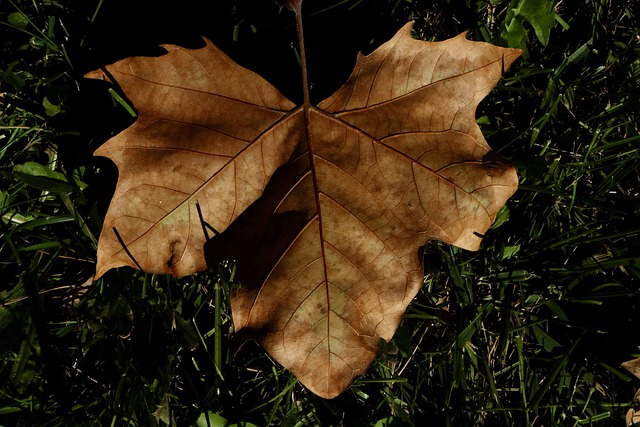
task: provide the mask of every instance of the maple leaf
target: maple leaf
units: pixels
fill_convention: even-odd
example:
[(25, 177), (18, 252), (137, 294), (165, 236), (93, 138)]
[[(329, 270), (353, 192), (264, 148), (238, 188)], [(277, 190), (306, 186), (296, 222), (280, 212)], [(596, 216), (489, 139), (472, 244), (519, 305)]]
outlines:
[[(269, 353), (313, 392), (328, 399), (341, 393), (373, 362), (380, 338), (390, 341), (406, 308), (422, 285), (423, 271), (418, 249), (432, 238), (475, 251), (500, 208), (518, 187), (515, 170), (492, 153), (475, 120), (476, 105), (497, 85), (503, 71), (520, 55), (520, 51), (467, 40), (464, 34), (440, 43), (412, 40), (409, 22), (389, 41), (367, 56), (360, 55), (348, 82), (316, 107), (309, 103), (299, 1), (294, 3), (298, 19), (304, 89), (304, 105), (296, 107), (261, 77), (237, 65), (211, 43), (196, 51), (168, 45), (166, 55), (156, 58), (128, 58), (106, 67), (139, 111), (139, 118), (133, 125), (100, 147), (95, 154), (111, 158), (119, 168), (119, 179), (99, 241), (96, 278), (115, 267), (130, 265), (148, 272), (186, 275), (201, 271), (229, 254), (236, 259), (241, 288), (231, 296), (234, 324), (239, 337), (257, 339)], [(109, 78), (101, 70), (87, 74), (89, 78)], [(209, 240), (207, 229), (214, 229), (218, 235)]]

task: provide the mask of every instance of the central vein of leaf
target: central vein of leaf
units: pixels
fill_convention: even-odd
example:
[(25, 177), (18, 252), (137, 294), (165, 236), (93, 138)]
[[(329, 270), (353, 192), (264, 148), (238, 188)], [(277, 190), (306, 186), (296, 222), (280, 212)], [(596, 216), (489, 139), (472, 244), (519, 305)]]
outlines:
[(326, 258), (323, 234), (321, 206), (320, 201), (320, 190), (318, 184), (313, 151), (309, 130), (310, 126), (310, 114), (311, 106), (310, 102), (305, 47), (301, 8), (302, 0), (299, 0), (294, 3), (300, 53), (303, 91), (303, 106), (305, 119), (306, 137), (311, 171), (315, 194), (321, 251), (323, 262), (323, 266), (325, 281), (325, 286), (327, 309), (326, 321), (327, 341), (327, 350), (328, 354), (327, 369), (329, 373), (327, 379), (331, 378), (331, 357), (330, 322), (331, 310)]

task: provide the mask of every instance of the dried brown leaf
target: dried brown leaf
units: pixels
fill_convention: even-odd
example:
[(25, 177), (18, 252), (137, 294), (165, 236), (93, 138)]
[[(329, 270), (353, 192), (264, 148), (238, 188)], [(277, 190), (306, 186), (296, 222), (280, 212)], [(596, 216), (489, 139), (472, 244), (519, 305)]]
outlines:
[[(139, 121), (95, 152), (114, 159), (121, 174), (99, 243), (97, 276), (116, 266), (138, 264), (144, 271), (182, 275), (194, 273), (230, 254), (237, 259), (241, 289), (231, 297), (234, 322), (240, 337), (257, 339), (273, 357), (291, 371), (314, 393), (330, 399), (345, 390), (358, 375), (364, 373), (376, 355), (379, 338), (390, 340), (406, 308), (421, 286), (423, 273), (418, 249), (432, 238), (475, 251), (500, 208), (518, 187), (515, 170), (492, 153), (474, 119), (477, 106), (521, 52), (466, 40), (464, 34), (444, 42), (432, 43), (411, 39), (411, 24), (407, 24), (389, 41), (368, 56), (360, 55), (350, 79), (333, 95), (315, 107), (307, 102), (297, 108), (258, 76), (236, 65), (210, 43), (199, 51), (167, 46), (169, 53), (159, 58), (129, 58), (107, 67), (140, 112)], [(222, 233), (207, 242), (207, 224)], [(130, 257), (112, 230), (117, 228)], [(88, 76), (97, 78), (103, 75), (96, 71)]]
[(631, 408), (627, 411), (626, 416), (626, 426), (629, 427), (634, 426), (640, 424), (640, 412), (633, 408)]
[(620, 365), (623, 367), (628, 371), (640, 379), (640, 358), (639, 358), (624, 362)]

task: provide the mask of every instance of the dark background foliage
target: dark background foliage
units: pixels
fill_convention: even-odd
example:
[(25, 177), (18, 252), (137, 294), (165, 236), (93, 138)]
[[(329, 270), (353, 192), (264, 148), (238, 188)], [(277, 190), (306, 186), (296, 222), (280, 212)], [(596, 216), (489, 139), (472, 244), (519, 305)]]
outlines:
[(469, 39), (521, 46), (527, 51), (478, 110), (479, 121), (491, 146), (517, 166), (522, 184), (476, 254), (432, 242), (425, 249), (425, 286), (410, 307), (393, 341), (381, 344), (380, 354), (369, 372), (340, 397), (327, 402), (309, 393), (253, 343), (236, 350), (227, 298), (233, 283), (233, 264), (179, 280), (120, 269), (93, 283), (96, 241), (118, 174), (109, 160), (91, 157), (97, 147), (135, 120), (117, 87), (81, 78), (88, 71), (131, 55), (162, 55), (160, 44), (171, 43), (196, 48), (206, 36), (240, 64), (263, 76), (294, 102), (301, 98), (294, 15), (275, 0), (180, 1), (52, 1), (0, 0), (0, 217), (0, 425), (225, 425), (225, 420), (260, 425), (423, 425), (425, 420), (434, 425), (622, 425), (639, 381), (620, 368), (619, 363), (638, 356), (639, 200), (638, 150), (640, 61), (638, 7), (635, 1), (465, 0), (304, 0), (305, 26), (312, 100), (318, 103), (346, 81), (359, 51), (368, 53), (387, 40), (406, 20), (415, 19), (415, 35), (426, 40), (443, 40), (467, 30)]

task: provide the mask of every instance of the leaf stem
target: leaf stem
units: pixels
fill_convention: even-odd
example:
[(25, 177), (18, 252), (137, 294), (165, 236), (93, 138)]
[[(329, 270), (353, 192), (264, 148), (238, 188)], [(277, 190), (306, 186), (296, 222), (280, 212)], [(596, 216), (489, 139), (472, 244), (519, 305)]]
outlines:
[(302, 5), (302, 0), (294, 0), (289, 3), (295, 13), (300, 53), (302, 77), (303, 93), (303, 104), (306, 110), (310, 106), (309, 87), (308, 82), (306, 58), (304, 40), (302, 17), (301, 9)]

